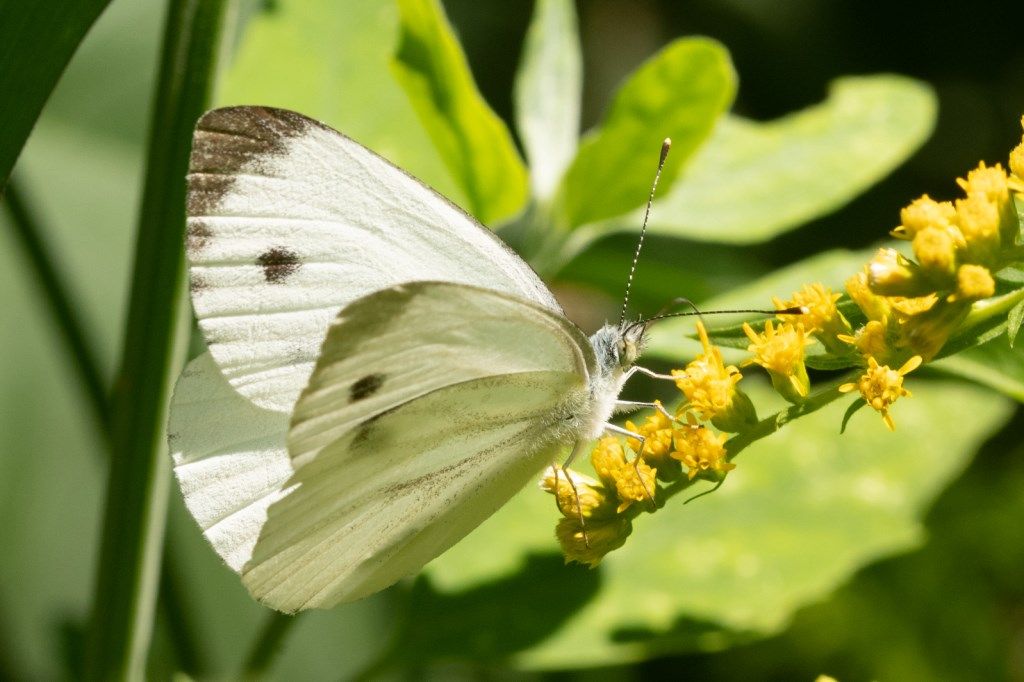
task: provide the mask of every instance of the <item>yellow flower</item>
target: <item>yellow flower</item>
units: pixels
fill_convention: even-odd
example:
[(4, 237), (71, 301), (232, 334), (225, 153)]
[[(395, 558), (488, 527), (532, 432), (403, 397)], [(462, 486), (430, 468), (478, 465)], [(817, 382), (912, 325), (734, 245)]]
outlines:
[(680, 410), (694, 409), (703, 420), (710, 420), (723, 430), (735, 432), (755, 423), (757, 419), (751, 400), (735, 386), (743, 378), (736, 366), (725, 366), (720, 350), (712, 345), (702, 322), (697, 322), (697, 328), (704, 352), (686, 366), (685, 370), (673, 370), (672, 374), (676, 379), (676, 387), (685, 394), (686, 402)]
[(887, 321), (891, 313), (891, 304), (886, 297), (875, 294), (868, 285), (867, 267), (848, 279), (845, 284), (847, 292), (869, 320), (876, 320), (883, 323)]
[(728, 462), (724, 445), (727, 439), (725, 434), (716, 434), (709, 429), (692, 422), (675, 430), (675, 451), (670, 455), (686, 465), (688, 478), (692, 479), (702, 472), (712, 472), (720, 476), (735, 468), (735, 464)]
[(954, 294), (949, 295), (949, 301), (962, 300), (975, 301), (983, 298), (992, 297), (995, 293), (995, 282), (989, 270), (983, 266), (968, 264), (960, 267), (957, 272), (957, 288)]
[(555, 466), (551, 466), (547, 469), (540, 485), (545, 491), (555, 495), (558, 508), (563, 515), (570, 518), (600, 518), (614, 516), (614, 505), (610, 503), (606, 492), (599, 482), (581, 473), (571, 470), (567, 471), (571, 481), (567, 477), (566, 472)]
[(806, 335), (801, 324), (783, 323), (776, 329), (770, 320), (765, 322), (765, 330), (763, 334), (757, 334), (747, 323), (743, 323), (743, 329), (751, 343), (747, 349), (755, 356), (744, 362), (745, 365), (758, 364), (768, 371), (777, 392), (791, 402), (798, 403), (809, 393), (809, 380), (804, 362), (806, 346), (813, 342)]
[(582, 525), (578, 517), (567, 517), (560, 519), (556, 527), (556, 536), (561, 546), (566, 562), (574, 561), (594, 568), (606, 554), (622, 546), (632, 531), (631, 521), (627, 517), (615, 516), (609, 519)]
[(996, 259), (1000, 246), (1001, 234), (1000, 230), (1001, 224), (999, 207), (988, 199), (984, 193), (976, 192), (956, 202), (958, 224), (966, 242), (969, 256), (972, 261), (982, 263), (992, 263)]
[(903, 387), (903, 377), (918, 367), (922, 362), (922, 357), (914, 356), (907, 361), (899, 370), (893, 370), (884, 365), (880, 365), (873, 357), (869, 357), (869, 364), (867, 370), (856, 383), (848, 383), (838, 387), (841, 392), (850, 392), (854, 390), (859, 390), (866, 403), (880, 413), (886, 425), (891, 431), (896, 427), (888, 410), (898, 398), (912, 395), (909, 391)]
[[(630, 420), (626, 421), (624, 428), (645, 438), (642, 455), (643, 460), (652, 466), (661, 480), (674, 480), (681, 472), (677, 462), (668, 457), (672, 447), (673, 424), (671, 419), (664, 414), (658, 409), (652, 414), (647, 416), (642, 424), (638, 425)], [(639, 453), (641, 448), (641, 440), (634, 438), (627, 438), (627, 443), (632, 450)], [(660, 400), (655, 403), (661, 405)]]
[(591, 461), (595, 471), (606, 487), (614, 488), (617, 474), (619, 470), (626, 463), (624, 447), (619, 439), (613, 436), (605, 436), (599, 440), (591, 454)]
[(894, 249), (884, 248), (879, 250), (867, 266), (868, 280), (868, 286), (874, 294), (886, 296), (919, 296), (929, 292), (934, 288), (927, 278), (923, 276), (919, 266), (903, 256)]
[(978, 168), (969, 172), (966, 179), (962, 178), (957, 179), (958, 184), (968, 196), (977, 193), (982, 194), (990, 202), (1001, 208), (1009, 199), (1009, 193), (1007, 183), (1008, 178), (1004, 169), (998, 164), (992, 167), (986, 167), (985, 163), (981, 162)]
[(630, 507), (634, 502), (649, 501), (653, 502), (653, 496), (655, 492), (657, 471), (641, 459), (634, 462), (627, 462), (618, 472), (616, 479), (616, 492), (620, 502), (616, 510), (617, 513), (621, 513)]
[(773, 298), (773, 303), (777, 309), (797, 307), (802, 307), (808, 311), (800, 315), (779, 315), (779, 319), (791, 319), (802, 324), (807, 333), (815, 335), (830, 352), (842, 352), (842, 347), (837, 342), (838, 336), (851, 333), (850, 324), (839, 311), (836, 304), (841, 297), (840, 293), (833, 293), (831, 289), (819, 283), (804, 284), (800, 291), (794, 293), (789, 301)]
[[(1022, 142), (1011, 151), (1009, 162), (1009, 166), (1013, 177), (1010, 181), (1011, 189), (1017, 192), (1024, 192), (1024, 137), (1022, 137)], [(1021, 123), (1023, 129), (1024, 127), (1024, 116), (1022, 116)]]
[(913, 239), (919, 231), (928, 228), (946, 229), (952, 226), (956, 213), (954, 206), (949, 202), (936, 202), (925, 194), (900, 211), (902, 224), (891, 232), (892, 236), (904, 239)]
[[(625, 428), (629, 431), (644, 436), (643, 457), (651, 461), (659, 459), (668, 453), (671, 447), (672, 421), (658, 409), (651, 414), (646, 416), (643, 424), (639, 426), (630, 420), (626, 421)], [(627, 438), (627, 443), (634, 452), (640, 452), (641, 441), (634, 438)], [(657, 405), (661, 405), (660, 401), (655, 401)]]
[(610, 435), (599, 440), (591, 455), (591, 461), (597, 474), (607, 488), (614, 490), (620, 503), (616, 511), (621, 512), (628, 508), (633, 502), (652, 499), (656, 486), (655, 479), (657, 472), (642, 460), (635, 462), (626, 460), (624, 447), (618, 439)]
[(926, 310), (899, 316), (899, 330), (901, 337), (900, 348), (909, 349), (913, 354), (921, 356), (925, 361), (932, 360), (970, 311), (970, 301), (952, 300), (948, 297), (937, 301)]
[(937, 279), (944, 285), (955, 274), (958, 249), (966, 245), (962, 236), (956, 228), (943, 229), (932, 227), (927, 227), (917, 232), (913, 240), (913, 248), (915, 256), (923, 269), (927, 270), (933, 280)]
[(889, 345), (887, 341), (885, 325), (876, 320), (870, 320), (853, 335), (843, 335), (839, 337), (842, 341), (855, 346), (863, 357), (885, 358), (889, 352)]

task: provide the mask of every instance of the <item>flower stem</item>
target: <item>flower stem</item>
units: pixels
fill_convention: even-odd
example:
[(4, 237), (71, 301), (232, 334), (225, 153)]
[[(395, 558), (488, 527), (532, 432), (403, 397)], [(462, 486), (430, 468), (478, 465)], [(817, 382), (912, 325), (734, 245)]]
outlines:
[(184, 362), (189, 328), (184, 290), (183, 243), (186, 175), (193, 125), (208, 103), (219, 50), (225, 0), (169, 0), (147, 155), (147, 167), (137, 240), (131, 295), (122, 359), (111, 402), (111, 434), (112, 454), (92, 615), (86, 646), (85, 679), (143, 679), (155, 608), (169, 480), (164, 431), (171, 387)]

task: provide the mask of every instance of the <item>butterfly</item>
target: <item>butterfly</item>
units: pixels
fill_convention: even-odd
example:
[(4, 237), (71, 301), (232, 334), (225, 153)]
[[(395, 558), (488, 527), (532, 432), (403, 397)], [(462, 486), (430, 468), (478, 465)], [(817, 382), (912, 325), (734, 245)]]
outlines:
[(647, 323), (621, 320), (588, 336), (566, 318), (556, 299), (532, 269), (493, 233), (433, 190), (343, 134), (296, 112), (243, 105), (206, 112), (195, 130), (188, 177), (186, 245), (191, 301), (208, 350), (187, 365), (174, 390), (168, 429), (174, 470), (187, 507), (213, 547), (256, 599), (285, 613), (363, 598), (412, 574), (470, 532), (568, 448), (571, 460), (606, 430), (623, 431), (608, 422), (617, 408), (641, 405), (617, 400), (624, 381), (636, 371)]

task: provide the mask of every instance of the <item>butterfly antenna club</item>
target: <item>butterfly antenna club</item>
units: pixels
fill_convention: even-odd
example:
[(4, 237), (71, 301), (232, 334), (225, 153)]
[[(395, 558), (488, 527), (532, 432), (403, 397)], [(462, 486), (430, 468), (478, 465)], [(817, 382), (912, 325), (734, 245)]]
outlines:
[(623, 304), (619, 323), (620, 327), (624, 324), (627, 311), (630, 293), (638, 261), (643, 245), (648, 221), (656, 189), (671, 146), (671, 139), (666, 137), (662, 144), (658, 166), (647, 201), (640, 237), (634, 255), (627, 280)]

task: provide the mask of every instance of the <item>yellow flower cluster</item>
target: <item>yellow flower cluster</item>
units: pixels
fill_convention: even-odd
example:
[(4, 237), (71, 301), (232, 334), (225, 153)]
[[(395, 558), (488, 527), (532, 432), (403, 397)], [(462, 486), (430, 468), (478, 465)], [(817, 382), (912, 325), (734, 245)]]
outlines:
[[(767, 371), (777, 392), (795, 405), (804, 403), (811, 389), (805, 361), (808, 347), (817, 342), (839, 366), (862, 366), (861, 376), (837, 388), (842, 393), (857, 391), (892, 430), (895, 426), (890, 410), (897, 399), (912, 395), (903, 385), (905, 376), (938, 353), (978, 301), (995, 295), (994, 273), (1022, 256), (1017, 244), (1020, 228), (1013, 193), (1024, 193), (1024, 137), (1009, 157), (1009, 171), (982, 163), (958, 182), (965, 195), (953, 202), (937, 202), (925, 194), (900, 212), (901, 224), (890, 234), (909, 243), (913, 258), (886, 247), (845, 283), (846, 293), (866, 319), (856, 329), (838, 306), (843, 296), (819, 283), (806, 284), (787, 301), (773, 298), (780, 322), (766, 320), (760, 332), (747, 322), (742, 325), (751, 357), (740, 366), (759, 365)], [(740, 433), (759, 423), (753, 403), (738, 387), (743, 375), (735, 365), (726, 365), (720, 350), (712, 345), (703, 323), (696, 323), (702, 351), (692, 362), (663, 378), (672, 378), (685, 399), (673, 415), (655, 402), (656, 411), (638, 422), (626, 421), (626, 430), (634, 435), (624, 441), (611, 436), (600, 439), (590, 455), (597, 479), (551, 467), (541, 486), (554, 495), (562, 516), (555, 531), (567, 560), (595, 566), (605, 554), (621, 546), (633, 529), (631, 519), (639, 511), (656, 509), (660, 482), (681, 481), (684, 469), (689, 481), (699, 476), (720, 482), (735, 466), (728, 453), (729, 433)]]

